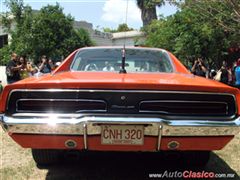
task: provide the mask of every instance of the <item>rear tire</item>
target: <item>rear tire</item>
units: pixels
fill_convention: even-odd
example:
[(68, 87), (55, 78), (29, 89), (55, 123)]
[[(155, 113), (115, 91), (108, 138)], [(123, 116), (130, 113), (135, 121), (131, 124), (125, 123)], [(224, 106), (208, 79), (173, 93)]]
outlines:
[(48, 165), (55, 164), (55, 163), (59, 162), (59, 161), (62, 156), (61, 157), (62, 151), (60, 150), (44, 149), (32, 149), (32, 154), (33, 158), (36, 163), (36, 164), (41, 165)]

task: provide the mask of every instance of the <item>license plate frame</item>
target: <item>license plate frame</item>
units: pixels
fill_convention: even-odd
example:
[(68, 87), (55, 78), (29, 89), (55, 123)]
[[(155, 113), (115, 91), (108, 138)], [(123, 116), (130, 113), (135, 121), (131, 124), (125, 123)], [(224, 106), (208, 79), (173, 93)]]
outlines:
[(142, 125), (101, 125), (101, 144), (104, 145), (144, 145), (144, 126)]

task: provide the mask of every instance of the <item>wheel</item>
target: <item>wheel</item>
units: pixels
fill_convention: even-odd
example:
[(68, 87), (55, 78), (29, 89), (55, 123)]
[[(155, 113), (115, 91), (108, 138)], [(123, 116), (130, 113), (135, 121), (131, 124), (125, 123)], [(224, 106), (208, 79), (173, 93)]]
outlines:
[(32, 149), (32, 155), (35, 162), (39, 165), (47, 165), (54, 164), (58, 162), (62, 156), (61, 157), (62, 151), (58, 150), (46, 149)]

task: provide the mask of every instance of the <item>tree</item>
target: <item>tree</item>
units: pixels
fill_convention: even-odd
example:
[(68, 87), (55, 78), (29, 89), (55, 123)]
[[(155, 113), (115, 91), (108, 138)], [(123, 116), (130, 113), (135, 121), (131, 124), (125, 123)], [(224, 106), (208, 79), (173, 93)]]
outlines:
[(33, 15), (31, 7), (23, 5), (23, 1), (21, 0), (18, 1), (14, 0), (9, 0), (11, 1), (6, 1), (6, 5), (10, 10), (10, 12), (5, 14), (1, 16), (2, 22), (5, 27), (7, 32), (11, 35), (11, 43), (9, 47), (8, 46), (9, 51), (14, 51), (19, 54), (31, 54), (32, 50), (31, 41), (31, 29), (33, 21)]
[[(85, 38), (89, 35), (85, 33), (83, 38), (79, 38), (79, 34), (73, 28), (73, 23), (74, 19), (69, 15), (68, 16), (64, 15), (63, 10), (58, 4), (54, 5), (49, 5), (41, 9), (38, 14), (35, 18), (33, 26), (32, 36), (34, 37), (32, 42), (34, 49), (34, 54), (38, 57), (44, 54), (48, 56), (56, 57), (60, 57), (65, 56), (75, 49), (81, 47), (91, 45), (90, 38)], [(82, 32), (85, 30), (78, 30)]]
[(103, 27), (103, 32), (110, 33), (112, 33), (116, 31), (117, 30), (112, 29), (108, 27), (104, 28)]
[(119, 24), (117, 29), (104, 28), (103, 31), (106, 32), (110, 33), (121, 32), (131, 31), (135, 29), (128, 27), (129, 26), (125, 23), (121, 24)]
[(133, 30), (133, 28), (129, 28), (127, 24), (125, 23), (121, 24), (120, 23), (117, 29), (116, 32), (120, 32), (131, 31)]
[(141, 18), (143, 22), (143, 25), (144, 27), (150, 24), (152, 20), (156, 20), (157, 18), (156, 10), (156, 6), (157, 6), (161, 7), (160, 6), (164, 5), (165, 1), (163, 0), (137, 0), (137, 4), (139, 8), (141, 11)]
[(7, 65), (8, 61), (10, 60), (11, 50), (9, 45), (8, 45), (4, 46), (4, 47), (0, 49), (0, 65), (4, 65), (3, 66)]
[(198, 57), (203, 57), (207, 61), (210, 66), (218, 66), (222, 61), (231, 41), (226, 35), (225, 30), (207, 18), (189, 8), (183, 8), (174, 15), (166, 18), (154, 21), (152, 23), (147, 29), (147, 37), (146, 44), (149, 46), (159, 47), (167, 49), (175, 54), (186, 64), (190, 65), (193, 60)]
[(216, 24), (225, 30), (226, 31), (224, 32), (238, 34), (236, 35), (240, 36), (240, 30), (239, 32), (240, 26), (240, 0), (220, 0), (222, 1), (214, 0), (211, 1), (207, 0), (186, 0), (183, 2), (178, 3), (178, 7), (186, 9), (191, 9), (191, 11), (199, 14), (205, 18), (208, 18), (212, 23)]
[[(9, 46), (4, 48), (1, 52), (8, 52), (13, 51), (21, 55), (26, 55), (36, 60), (41, 56), (44, 55), (50, 56), (54, 58), (59, 58), (64, 57), (77, 48), (93, 45), (88, 33), (84, 29), (75, 30), (73, 27), (73, 23), (74, 19), (70, 15), (66, 16), (63, 12), (63, 10), (58, 4), (54, 5), (49, 5), (45, 7), (41, 8), (40, 12), (33, 12), (30, 6), (24, 6), (22, 0), (11, 0), (6, 2), (10, 10), (2, 19), (4, 26), (7, 27), (7, 31), (11, 34), (11, 42)], [(14, 24), (14, 28), (11, 28), (10, 24)], [(9, 18), (11, 13), (12, 17), (13, 18)], [(7, 57), (5, 54), (1, 56)]]

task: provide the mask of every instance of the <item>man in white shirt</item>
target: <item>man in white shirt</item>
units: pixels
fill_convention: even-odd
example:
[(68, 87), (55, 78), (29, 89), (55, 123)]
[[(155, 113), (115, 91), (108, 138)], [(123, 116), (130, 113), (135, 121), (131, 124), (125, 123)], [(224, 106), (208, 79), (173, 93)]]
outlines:
[(105, 68), (104, 66), (103, 71), (115, 71), (114, 67), (112, 67), (110, 63), (107, 61), (105, 61)]

